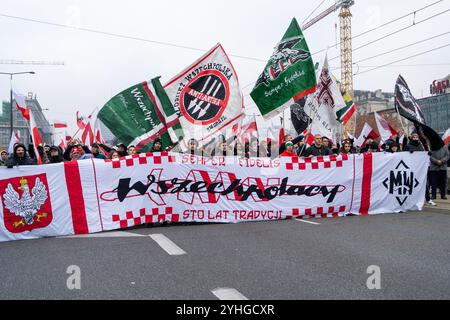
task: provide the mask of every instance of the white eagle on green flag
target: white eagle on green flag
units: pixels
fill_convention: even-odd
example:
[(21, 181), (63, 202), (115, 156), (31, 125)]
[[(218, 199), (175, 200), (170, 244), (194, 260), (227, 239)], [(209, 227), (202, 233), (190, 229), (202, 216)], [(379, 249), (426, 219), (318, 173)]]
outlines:
[(294, 18), (279, 44), (275, 48), (275, 50), (262, 73), (259, 77), (250, 95), (256, 104), (264, 118), (268, 119), (281, 112), (296, 101), (315, 91), (317, 85), (313, 60), (304, 36), (295, 18)]

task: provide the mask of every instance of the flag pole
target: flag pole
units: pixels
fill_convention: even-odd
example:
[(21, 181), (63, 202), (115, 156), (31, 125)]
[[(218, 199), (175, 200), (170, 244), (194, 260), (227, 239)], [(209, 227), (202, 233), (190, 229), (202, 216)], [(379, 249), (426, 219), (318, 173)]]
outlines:
[[(71, 137), (71, 138), (67, 144), (68, 145), (70, 144), (73, 139), (74, 141), (74, 138), (78, 133), (81, 129), (82, 128), (78, 128), (74, 135), (72, 136)], [(88, 119), (91, 118), (91, 117), (98, 108), (97, 106), (93, 111), (89, 114)], [(78, 118), (77, 121), (78, 123)]]
[[(304, 140), (305, 138), (305, 143), (302, 147), (300, 154), (302, 154), (306, 146), (306, 142), (307, 142), (306, 138), (311, 132), (312, 124), (316, 116), (317, 112), (316, 111), (311, 119), (312, 108), (310, 108), (310, 112), (309, 117), (311, 120), (310, 124), (308, 126), (306, 134)], [(311, 98), (314, 103), (314, 99), (315, 101), (317, 91), (316, 91)], [(307, 99), (307, 98), (305, 98), (305, 105), (306, 107)]]
[(408, 129), (408, 133), (405, 129), (402, 119), (401, 115), (400, 115), (397, 107), (395, 107), (395, 109), (400, 121), (404, 134), (407, 134), (409, 138), (410, 133), (409, 132), (409, 126)]

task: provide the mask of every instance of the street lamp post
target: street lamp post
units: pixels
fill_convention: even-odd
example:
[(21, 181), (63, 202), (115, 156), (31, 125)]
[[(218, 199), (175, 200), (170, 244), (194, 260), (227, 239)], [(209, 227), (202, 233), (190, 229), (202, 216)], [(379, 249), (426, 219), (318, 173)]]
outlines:
[(30, 71), (26, 72), (20, 72), (12, 73), (4, 72), (0, 72), (0, 74), (5, 75), (9, 75), (10, 77), (10, 136), (14, 135), (13, 134), (13, 106), (12, 99), (13, 101), (12, 84), (12, 79), (14, 75), (25, 74), (35, 74), (35, 72), (33, 71)]

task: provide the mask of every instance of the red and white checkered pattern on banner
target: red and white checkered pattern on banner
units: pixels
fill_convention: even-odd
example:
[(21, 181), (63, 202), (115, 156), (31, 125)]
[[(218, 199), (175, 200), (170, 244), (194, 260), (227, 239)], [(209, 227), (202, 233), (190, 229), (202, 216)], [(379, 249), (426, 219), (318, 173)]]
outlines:
[(126, 228), (134, 226), (141, 225), (145, 223), (168, 222), (179, 222), (179, 214), (173, 214), (173, 207), (166, 207), (164, 208), (156, 208), (148, 209), (144, 208), (140, 209), (138, 214), (136, 215), (131, 211), (126, 212), (126, 217), (124, 218), (117, 214), (113, 215), (112, 218), (113, 222), (120, 222), (120, 228)]
[(344, 161), (348, 161), (349, 159), (348, 155), (344, 154), (340, 155), (321, 156), (310, 158), (292, 157), (290, 161), (286, 162), (286, 170), (307, 170), (311, 169), (315, 170), (322, 169), (337, 168), (342, 167)]
[(292, 216), (286, 216), (287, 219), (294, 218), (332, 218), (341, 217), (345, 215), (346, 211), (346, 206), (344, 205), (339, 207), (332, 206), (327, 208), (328, 207), (307, 208), (303, 210), (296, 208), (292, 209)]
[(169, 155), (169, 152), (160, 152), (156, 153), (143, 153), (139, 154), (131, 155), (117, 159), (111, 159), (105, 160), (105, 162), (112, 164), (112, 168), (117, 169), (124, 167), (130, 167), (136, 165), (155, 164), (171, 163), (176, 161), (175, 156)]

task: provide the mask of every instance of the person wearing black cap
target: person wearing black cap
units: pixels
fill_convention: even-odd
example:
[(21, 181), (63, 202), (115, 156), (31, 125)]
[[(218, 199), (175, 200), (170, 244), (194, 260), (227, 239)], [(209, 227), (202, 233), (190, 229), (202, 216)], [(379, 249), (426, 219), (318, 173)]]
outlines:
[(62, 151), (59, 147), (55, 146), (51, 146), (49, 150), (50, 157), (49, 158), (49, 162), (47, 163), (57, 163), (64, 162), (64, 159)]
[(91, 146), (91, 151), (93, 158), (98, 159), (107, 159), (107, 157), (103, 154), (100, 153), (100, 147), (97, 143), (93, 143)]
[(117, 152), (119, 153), (120, 157), (124, 157), (128, 155), (127, 148), (127, 146), (125, 144), (121, 143), (117, 145)]
[(399, 151), (399, 145), (396, 141), (392, 139), (388, 139), (385, 144), (384, 147), (385, 152), (391, 153), (395, 153)]
[(15, 145), (13, 154), (6, 162), (6, 166), (9, 168), (13, 168), (14, 166), (29, 165), (36, 165), (36, 163), (35, 159), (32, 159), (28, 156), (26, 146), (20, 143)]
[(162, 142), (160, 138), (158, 138), (154, 140), (152, 148), (152, 150), (150, 151), (155, 152), (161, 152), (163, 151), (163, 147)]

